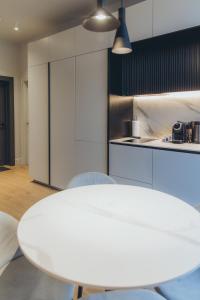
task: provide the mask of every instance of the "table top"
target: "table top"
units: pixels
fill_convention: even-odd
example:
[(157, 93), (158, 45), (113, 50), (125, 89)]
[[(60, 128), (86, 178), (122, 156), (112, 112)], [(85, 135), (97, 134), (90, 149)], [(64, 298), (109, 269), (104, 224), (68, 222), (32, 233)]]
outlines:
[(66, 190), (50, 196), (37, 203), (26, 212), (19, 223), (18, 232), (18, 239), (22, 250), (28, 259), (41, 270), (60, 280), (90, 287), (101, 287), (109, 289), (126, 288), (136, 288), (156, 285), (178, 277), (195, 269), (200, 266), (200, 215), (193, 207), (174, 197), (154, 190), (138, 187), (119, 185), (96, 185)]

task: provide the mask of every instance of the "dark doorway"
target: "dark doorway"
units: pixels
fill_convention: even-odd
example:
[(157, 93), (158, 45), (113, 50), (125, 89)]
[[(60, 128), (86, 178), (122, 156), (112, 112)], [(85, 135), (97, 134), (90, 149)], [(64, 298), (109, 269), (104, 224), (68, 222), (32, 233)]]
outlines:
[(0, 76), (0, 165), (13, 165), (15, 164), (14, 143), (14, 97), (13, 82), (13, 78)]
[(7, 84), (0, 82), (0, 165), (5, 163), (6, 157), (6, 104)]

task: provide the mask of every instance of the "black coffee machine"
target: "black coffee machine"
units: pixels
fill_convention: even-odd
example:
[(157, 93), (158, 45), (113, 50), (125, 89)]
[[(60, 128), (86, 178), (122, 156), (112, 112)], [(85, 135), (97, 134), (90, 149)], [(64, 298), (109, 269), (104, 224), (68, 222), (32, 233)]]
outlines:
[(185, 143), (186, 141), (186, 131), (187, 123), (179, 121), (178, 121), (173, 125), (172, 130), (172, 143), (176, 143), (178, 144)]

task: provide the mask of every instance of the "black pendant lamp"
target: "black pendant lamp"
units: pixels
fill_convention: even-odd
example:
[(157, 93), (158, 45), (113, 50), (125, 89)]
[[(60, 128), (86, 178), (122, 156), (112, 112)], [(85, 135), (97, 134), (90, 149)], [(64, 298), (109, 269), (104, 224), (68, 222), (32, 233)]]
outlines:
[(119, 9), (119, 17), (120, 25), (116, 33), (114, 42), (112, 50), (113, 53), (118, 54), (127, 54), (132, 52), (132, 46), (130, 42), (129, 36), (126, 24), (126, 16), (125, 12), (124, 1), (122, 0), (121, 2), (121, 6)]
[(96, 32), (105, 32), (114, 30), (118, 28), (120, 23), (119, 22), (109, 11), (104, 8), (104, 0), (97, 0), (97, 6), (96, 10), (83, 21), (83, 24), (82, 24), (85, 29)]

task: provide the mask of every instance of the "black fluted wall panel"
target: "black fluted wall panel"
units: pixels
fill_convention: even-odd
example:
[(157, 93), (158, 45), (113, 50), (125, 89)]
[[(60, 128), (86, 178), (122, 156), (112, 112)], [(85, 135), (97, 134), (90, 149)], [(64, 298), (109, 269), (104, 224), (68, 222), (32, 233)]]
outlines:
[(131, 96), (129, 95), (136, 95), (179, 91), (196, 90), (200, 89), (200, 27), (196, 27), (189, 29), (173, 33), (142, 41), (133, 43), (133, 53), (126, 55), (120, 55), (112, 54), (111, 49), (109, 51), (109, 90), (110, 94)]
[(123, 57), (119, 55), (113, 55), (111, 51), (111, 49), (109, 49), (108, 65), (109, 71), (109, 77), (108, 75), (109, 81), (109, 92), (111, 95), (113, 90), (113, 94), (117, 95), (121, 95), (123, 94), (122, 89), (123, 91), (123, 85), (122, 70), (123, 69), (122, 64), (122, 59)]

